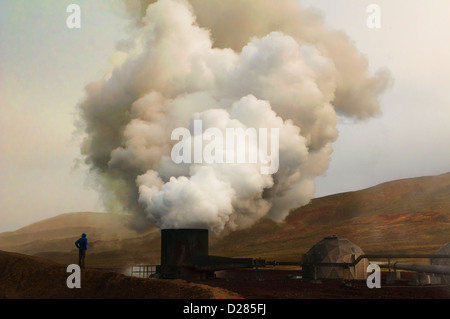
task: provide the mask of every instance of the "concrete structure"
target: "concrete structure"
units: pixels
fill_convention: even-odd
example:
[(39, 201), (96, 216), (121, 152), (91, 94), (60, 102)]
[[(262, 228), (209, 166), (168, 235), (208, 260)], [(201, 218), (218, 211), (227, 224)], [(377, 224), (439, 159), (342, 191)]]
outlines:
[(165, 229), (161, 231), (161, 264), (158, 270), (159, 276), (163, 278), (205, 278), (214, 276), (215, 271), (238, 268), (252, 268), (266, 265), (264, 260), (257, 260), (250, 258), (233, 258), (217, 256), (212, 256), (208, 254), (208, 230), (204, 229)]
[(163, 278), (178, 278), (191, 276), (189, 269), (185, 269), (183, 265), (193, 258), (198, 257), (203, 257), (208, 255), (208, 230), (204, 229), (165, 229), (161, 231), (161, 260), (160, 273)]
[(367, 276), (367, 267), (369, 263), (367, 258), (362, 258), (357, 262), (355, 262), (357, 258), (364, 254), (361, 248), (347, 239), (335, 236), (325, 237), (325, 238), (316, 244), (303, 256), (302, 267), (303, 277), (311, 279), (365, 279)]

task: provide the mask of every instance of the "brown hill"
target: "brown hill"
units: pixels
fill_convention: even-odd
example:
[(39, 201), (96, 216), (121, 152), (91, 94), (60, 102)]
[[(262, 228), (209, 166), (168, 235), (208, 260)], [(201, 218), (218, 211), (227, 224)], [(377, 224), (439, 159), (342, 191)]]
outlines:
[(241, 297), (237, 294), (220, 288), (191, 283), (181, 280), (170, 280), (136, 278), (110, 271), (95, 269), (82, 269), (81, 274), (81, 289), (67, 287), (66, 280), (72, 274), (67, 272), (67, 266), (63, 265), (41, 258), (0, 251), (0, 299), (6, 299), (37, 299), (109, 299), (113, 298), (128, 299), (236, 299)]
[[(404, 179), (385, 183), (363, 190), (333, 195), (312, 200), (310, 204), (292, 211), (284, 223), (277, 223), (264, 219), (248, 229), (234, 232), (218, 239), (210, 238), (210, 254), (238, 257), (259, 257), (270, 260), (287, 261), (300, 261), (302, 254), (307, 252), (311, 246), (326, 236), (335, 234), (349, 239), (358, 245), (367, 253), (409, 253), (433, 253), (439, 247), (450, 240), (450, 173), (444, 175)], [(45, 257), (64, 264), (75, 263), (77, 257), (74, 242), (82, 232), (88, 233), (90, 247), (87, 260), (89, 267), (124, 267), (134, 264), (143, 263), (158, 264), (160, 257), (160, 239), (159, 230), (155, 227), (144, 233), (136, 233), (128, 228), (129, 217), (103, 213), (73, 213), (58, 216), (29, 226), (14, 232), (0, 234), (0, 250), (10, 251)]]
[(128, 227), (131, 216), (103, 213), (81, 212), (83, 213), (67, 213), (32, 224), (13, 232), (0, 233), (0, 250), (44, 257), (65, 264), (77, 263), (78, 254), (74, 242), (84, 233), (88, 233), (89, 245), (89, 267), (119, 267), (145, 261), (156, 262), (159, 258), (159, 230), (155, 227), (144, 233), (137, 233)]
[(292, 211), (283, 224), (278, 224), (264, 219), (250, 229), (232, 233), (214, 244), (213, 250), (230, 255), (246, 256), (250, 255), (292, 261), (297, 261), (314, 244), (326, 236), (335, 235), (346, 237), (358, 245), (367, 253), (378, 253), (382, 252), (395, 253), (433, 253), (441, 246), (450, 240), (450, 173), (442, 175), (399, 180), (385, 183), (363, 190), (333, 195), (312, 200), (310, 204)]

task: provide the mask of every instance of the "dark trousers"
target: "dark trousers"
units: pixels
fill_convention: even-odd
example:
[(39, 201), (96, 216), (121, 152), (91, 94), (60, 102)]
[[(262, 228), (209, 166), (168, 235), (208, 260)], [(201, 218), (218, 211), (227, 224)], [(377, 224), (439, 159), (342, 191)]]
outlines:
[(79, 249), (79, 263), (78, 263), (80, 267), (80, 268), (84, 268), (85, 264), (85, 262), (86, 250), (83, 250)]

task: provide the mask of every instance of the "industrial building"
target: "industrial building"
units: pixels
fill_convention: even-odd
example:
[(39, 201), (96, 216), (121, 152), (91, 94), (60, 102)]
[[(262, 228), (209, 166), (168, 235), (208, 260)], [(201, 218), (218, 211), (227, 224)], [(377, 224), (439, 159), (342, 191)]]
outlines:
[(330, 236), (323, 239), (316, 244), (303, 256), (302, 263), (303, 278), (316, 279), (364, 279), (368, 276), (366, 270), (369, 263), (368, 258), (362, 258), (356, 263), (357, 258), (365, 254), (363, 250), (358, 246), (347, 239), (336, 236)]
[[(443, 266), (444, 270), (450, 268), (450, 258), (432, 258), (431, 261), (431, 265), (436, 266)], [(435, 253), (437, 255), (446, 255), (450, 256), (450, 242), (448, 242), (438, 249)], [(439, 274), (438, 276), (441, 278), (442, 282), (446, 284), (450, 284), (450, 273), (446, 273), (448, 274)]]
[[(367, 268), (371, 263), (375, 263), (381, 267), (387, 269), (389, 273), (386, 280), (394, 281), (400, 279), (400, 270), (416, 272), (416, 284), (441, 284), (448, 285), (450, 281), (450, 242), (444, 245), (433, 254), (428, 255), (418, 254), (366, 254), (359, 246), (347, 239), (333, 235), (324, 238), (310, 248), (308, 252), (302, 256), (301, 261), (297, 262), (269, 261), (251, 258), (233, 258), (209, 255), (208, 229), (162, 229), (161, 234), (161, 264), (155, 266), (143, 265), (135, 272), (149, 276), (170, 279), (176, 278), (191, 279), (199, 279), (214, 278), (218, 272), (236, 269), (256, 269), (268, 266), (284, 265), (301, 267), (302, 278), (308, 280), (365, 280), (368, 275)], [(409, 258), (430, 260), (428, 264), (401, 263), (397, 260)]]
[(221, 270), (240, 268), (253, 268), (259, 266), (260, 261), (250, 258), (232, 258), (217, 256), (210, 256), (208, 250), (208, 230), (204, 229), (165, 229), (161, 231), (161, 264), (158, 270), (160, 278), (204, 278), (213, 277), (215, 272)]

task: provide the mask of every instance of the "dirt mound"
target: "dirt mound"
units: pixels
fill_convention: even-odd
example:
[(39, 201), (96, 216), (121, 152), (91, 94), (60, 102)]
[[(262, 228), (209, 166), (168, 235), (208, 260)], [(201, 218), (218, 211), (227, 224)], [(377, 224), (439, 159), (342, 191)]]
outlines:
[(405, 299), (412, 300), (435, 299), (450, 299), (450, 285), (433, 285), (415, 286), (410, 284), (415, 274), (411, 272), (401, 272), (401, 280), (387, 284), (386, 279), (387, 272), (381, 272), (381, 289), (369, 289), (365, 280), (344, 281), (340, 280), (315, 280), (302, 279), (302, 270), (276, 270), (272, 269), (262, 270), (236, 269), (222, 272), (220, 278), (203, 280), (197, 282), (211, 286), (218, 287), (236, 292), (245, 299), (274, 299), (278, 300), (325, 299)]
[(81, 288), (67, 288), (66, 281), (71, 274), (67, 272), (67, 266), (36, 257), (0, 251), (0, 298), (25, 299), (73, 299), (77, 298), (94, 299), (110, 299), (114, 298), (129, 299), (232, 299), (241, 298), (237, 294), (221, 288), (187, 282), (183, 280), (168, 280), (136, 278), (110, 271), (97, 269), (83, 269), (81, 273)]

